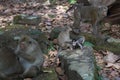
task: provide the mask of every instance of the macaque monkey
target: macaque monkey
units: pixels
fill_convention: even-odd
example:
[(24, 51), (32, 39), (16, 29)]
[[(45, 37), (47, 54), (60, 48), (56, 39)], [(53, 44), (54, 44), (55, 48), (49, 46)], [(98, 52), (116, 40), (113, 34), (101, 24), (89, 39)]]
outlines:
[[(116, 0), (88, 0), (91, 5), (87, 6), (86, 6), (83, 4), (76, 4), (76, 7), (74, 9), (74, 19), (73, 28), (76, 29), (80, 29), (79, 26), (80, 28), (80, 24), (86, 21), (86, 22), (90, 22), (93, 28), (93, 34), (96, 36), (98, 36), (99, 32), (98, 30), (101, 29), (99, 27), (100, 23), (105, 16), (107, 16), (108, 9), (107, 5), (108, 6), (114, 2)], [(77, 30), (72, 30), (75, 31)]]
[(77, 46), (79, 46), (81, 50), (82, 48), (83, 50), (83, 44), (85, 41), (85, 37), (83, 36), (82, 35), (79, 39), (75, 40), (72, 41), (72, 44), (74, 48)]
[(18, 56), (21, 63), (24, 69), (24, 73), (23, 71), (22, 77), (34, 77), (40, 72), (44, 61), (44, 57), (42, 52), (37, 41), (28, 36), (22, 36), (19, 41), (17, 48), (15, 52), (17, 56)]
[(98, 29), (98, 22), (102, 20), (107, 14), (107, 9), (108, 11), (107, 7), (103, 6), (97, 7), (91, 6), (77, 5), (77, 6), (74, 10), (74, 18), (75, 18), (73, 26), (78, 29), (79, 29), (80, 24), (86, 22), (84, 21), (89, 22), (90, 22), (93, 28), (93, 34), (97, 35)]
[(13, 51), (12, 49), (7, 47), (2, 47), (4, 48), (0, 48), (0, 80), (10, 80), (10, 77), (13, 77), (14, 75), (21, 74), (23, 71), (23, 69), (17, 57), (14, 53), (14, 49)]
[(60, 34), (59, 33), (57, 40), (58, 38), (58, 43), (60, 47), (64, 49), (65, 47), (65, 49), (69, 47), (70, 48), (73, 46), (70, 44), (72, 41), (70, 38), (70, 31), (71, 31), (73, 30), (69, 27), (65, 27), (65, 30), (61, 31)]

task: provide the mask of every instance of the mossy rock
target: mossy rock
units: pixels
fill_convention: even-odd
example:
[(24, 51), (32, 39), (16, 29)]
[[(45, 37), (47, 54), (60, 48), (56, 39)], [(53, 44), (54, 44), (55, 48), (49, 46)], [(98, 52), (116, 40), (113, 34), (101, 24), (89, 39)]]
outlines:
[[(4, 37), (5, 35), (7, 39), (4, 40), (8, 40), (12, 38), (7, 38), (7, 37), (12, 36), (13, 39), (16, 39), (14, 40), (12, 40), (16, 42), (18, 38), (19, 40), (20, 36), (25, 35), (31, 36), (33, 38), (38, 41), (39, 44), (43, 53), (47, 54), (48, 52), (48, 48), (50, 43), (46, 36), (47, 35), (40, 30), (38, 29), (32, 29), (24, 26), (16, 25), (10, 25), (12, 26), (7, 26), (6, 29), (2, 29), (1, 31), (5, 33), (3, 34), (2, 32), (2, 37), (4, 34)], [(7, 44), (9, 43), (4, 43)], [(2, 41), (4, 41), (3, 39)], [(20, 27), (17, 27), (18, 26)]]
[(94, 38), (96, 37), (91, 34), (85, 33), (81, 33), (78, 35), (76, 35), (72, 34), (71, 37), (72, 35), (72, 39), (78, 39), (80, 35), (81, 36), (85, 36), (86, 41), (87, 41), (93, 44), (95, 46), (93, 48), (97, 50), (108, 50), (113, 52), (114, 53), (119, 54), (120, 52), (120, 43), (117, 43), (113, 42), (109, 43), (103, 40), (102, 41), (104, 41), (100, 44), (97, 43), (102, 42), (100, 41), (102, 40), (98, 38)]
[(16, 15), (13, 20), (13, 23), (16, 24), (23, 24), (26, 25), (24, 24), (33, 25), (38, 25), (41, 21), (41, 17), (39, 16), (35, 16), (31, 15), (19, 14), (21, 15)]
[(58, 80), (57, 75), (54, 69), (53, 68), (50, 68), (45, 70), (46, 72), (47, 73), (43, 73), (38, 76), (32, 80), (57, 80), (57, 78)]
[(120, 42), (119, 44), (117, 43), (107, 43), (97, 46), (93, 47), (97, 50), (107, 50), (111, 51), (116, 54), (120, 54)]
[(92, 43), (93, 43), (94, 47), (93, 48), (97, 50), (108, 50), (113, 52), (114, 53), (119, 54), (120, 52), (120, 43), (117, 43), (113, 42), (109, 43), (103, 40), (103, 41), (104, 42), (99, 45), (96, 43), (101, 42), (101, 39), (97, 38), (93, 37), (95, 36), (90, 35), (86, 35), (86, 40)]

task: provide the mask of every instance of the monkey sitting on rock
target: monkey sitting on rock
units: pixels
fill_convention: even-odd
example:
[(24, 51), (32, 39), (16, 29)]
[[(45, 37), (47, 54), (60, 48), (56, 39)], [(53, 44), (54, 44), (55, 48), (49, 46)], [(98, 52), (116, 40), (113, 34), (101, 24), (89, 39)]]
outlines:
[(69, 47), (71, 50), (72, 48), (72, 44), (71, 46), (72, 39), (70, 39), (70, 31), (72, 31), (72, 28), (71, 28), (67, 26), (68, 27), (64, 27), (66, 28), (62, 31), (60, 33), (58, 36), (57, 41), (58, 39), (58, 45), (63, 49), (67, 49)]
[(84, 36), (80, 36), (80, 38), (76, 40), (73, 40), (72, 43), (73, 49), (77, 48), (75, 47), (80, 47), (80, 49), (83, 49), (83, 44), (85, 41), (85, 37)]
[(44, 61), (44, 57), (40, 47), (39, 46), (38, 42), (30, 37), (28, 36), (22, 36), (19, 41), (18, 44), (16, 51), (15, 49), (15, 54), (18, 56), (19, 60), (22, 65), (24, 69), (24, 71), (22, 75), (20, 76), (25, 77), (33, 77), (37, 76), (38, 72), (39, 74), (41, 70), (42, 72), (42, 66)]

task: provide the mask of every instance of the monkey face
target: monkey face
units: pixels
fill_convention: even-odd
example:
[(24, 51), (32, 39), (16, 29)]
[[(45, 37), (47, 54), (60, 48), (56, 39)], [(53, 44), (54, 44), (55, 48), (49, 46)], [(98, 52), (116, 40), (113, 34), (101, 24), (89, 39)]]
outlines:
[(25, 42), (20, 42), (20, 46), (21, 50), (27, 49), (26, 48)]
[(99, 12), (103, 17), (107, 16), (108, 7), (103, 5), (98, 7)]
[(26, 50), (27, 46), (28, 46), (27, 41), (28, 43), (28, 37), (24, 36), (22, 37), (21, 38), (19, 42), (19, 46), (21, 50)]
[(22, 36), (19, 42), (19, 46), (21, 50), (26, 52), (27, 50), (27, 52), (32, 51), (38, 46), (38, 43), (34, 40), (31, 38), (27, 36), (23, 36), (23, 38)]

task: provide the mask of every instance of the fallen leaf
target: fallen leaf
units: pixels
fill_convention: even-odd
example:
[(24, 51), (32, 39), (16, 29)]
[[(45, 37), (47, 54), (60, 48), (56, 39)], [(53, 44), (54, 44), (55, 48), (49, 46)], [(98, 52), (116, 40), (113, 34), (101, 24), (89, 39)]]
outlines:
[(108, 51), (106, 56), (104, 57), (104, 61), (108, 63), (113, 63), (120, 57), (116, 55), (109, 51)]
[(108, 67), (115, 67), (116, 69), (120, 69), (120, 63), (109, 63), (105, 66)]
[(23, 79), (26, 80), (33, 80), (30, 78), (25, 78), (27, 79)]

